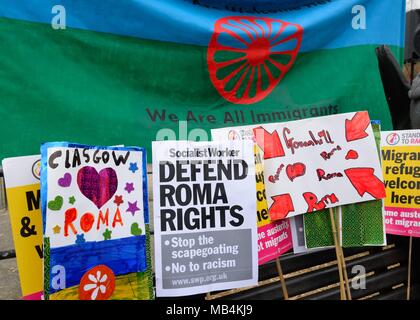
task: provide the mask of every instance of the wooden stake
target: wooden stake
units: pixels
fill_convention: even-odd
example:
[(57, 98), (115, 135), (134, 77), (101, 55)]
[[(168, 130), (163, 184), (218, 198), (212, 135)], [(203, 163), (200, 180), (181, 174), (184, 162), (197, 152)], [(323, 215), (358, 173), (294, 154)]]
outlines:
[(278, 257), (276, 260), (277, 273), (278, 272), (280, 279), (283, 295), (284, 299), (287, 300), (289, 299), (289, 297), (285, 281), (281, 265), (280, 260)]
[(340, 289), (340, 299), (342, 300), (346, 300), (346, 294), (344, 284), (343, 273), (342, 264), (342, 260), (340, 257), (340, 247), (338, 241), (336, 226), (333, 210), (331, 207), (329, 210), (333, 234), (336, 253), (337, 263), (339, 273)]
[(211, 296), (210, 292), (207, 292), (206, 294), (206, 298), (204, 299), (209, 300), (211, 299)]
[(409, 243), (409, 249), (408, 266), (408, 270), (407, 289), (407, 300), (410, 300), (411, 290), (411, 274), (412, 256), (412, 249), (413, 237), (410, 236)]
[(340, 255), (341, 262), (344, 275), (346, 290), (347, 296), (347, 300), (352, 300), (351, 292), (350, 287), (346, 265), (345, 258), (342, 246), (341, 245), (341, 239), (340, 234), (339, 221), (337, 216), (338, 212), (336, 211), (335, 210), (336, 226), (337, 230), (337, 235), (339, 247)]
[(350, 288), (350, 284), (349, 281), (348, 276), (344, 254), (341, 247), (340, 248), (341, 252), (342, 266), (344, 274), (345, 281), (346, 287), (347, 296), (347, 300), (352, 300), (351, 292)]

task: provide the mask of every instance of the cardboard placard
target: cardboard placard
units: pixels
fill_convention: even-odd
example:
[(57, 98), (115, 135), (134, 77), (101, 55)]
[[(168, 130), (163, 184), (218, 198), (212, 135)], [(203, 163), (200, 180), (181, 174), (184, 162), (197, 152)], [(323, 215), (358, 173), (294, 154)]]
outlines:
[(70, 299), (93, 300), (118, 299), (153, 299), (151, 283), (151, 270), (148, 216), (146, 158), (145, 149), (134, 147), (98, 147), (58, 142), (43, 144), (41, 150), (41, 187), (44, 230), (44, 288), (46, 299)]
[(254, 144), (250, 142), (202, 142), (161, 141), (153, 143), (153, 180), (155, 243), (156, 288), (158, 296), (181, 296), (242, 287), (257, 284), (258, 276), (257, 236), (255, 182)]
[[(290, 223), (288, 219), (272, 222), (269, 215), (266, 197), (266, 193), (264, 181), (264, 174), (263, 151), (256, 145), (254, 149), (255, 154), (256, 176), (257, 213), (258, 237), (258, 253), (259, 265), (266, 263), (280, 256), (291, 249), (293, 245), (290, 227)], [(216, 141), (237, 140), (246, 140), (255, 141), (252, 128), (248, 127), (235, 127), (233, 128), (212, 129), (212, 139)]]
[(275, 220), (346, 204), (362, 202), (385, 198), (385, 190), (382, 177), (382, 172), (368, 113), (364, 111), (282, 123), (266, 124), (253, 128), (257, 143), (264, 151), (264, 175), (267, 198), (271, 219)]
[(385, 208), (385, 213), (386, 233), (405, 236), (420, 237), (420, 134), (420, 130), (407, 130), (405, 131), (396, 131), (382, 132), (381, 138), (383, 171), (387, 196), (384, 202)]
[(42, 296), (43, 284), (42, 266), (43, 260), (41, 199), (40, 194), (40, 155), (6, 158), (2, 163), (3, 167), (8, 203), (8, 207), (15, 249), (23, 299), (32, 300), (40, 300)]

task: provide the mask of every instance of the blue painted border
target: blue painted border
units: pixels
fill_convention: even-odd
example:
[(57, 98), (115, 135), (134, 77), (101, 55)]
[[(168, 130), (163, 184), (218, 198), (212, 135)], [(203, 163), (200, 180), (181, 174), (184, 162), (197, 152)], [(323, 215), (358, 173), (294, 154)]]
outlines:
[(144, 209), (143, 207), (144, 213), (144, 222), (145, 224), (149, 224), (149, 215), (148, 194), (148, 188), (147, 167), (147, 156), (146, 151), (143, 147), (142, 150), (142, 156), (143, 178), (142, 176), (143, 182), (143, 199)]
[[(64, 247), (50, 249), (50, 294), (61, 290), (54, 289), (52, 284), (55, 275), (52, 271), (53, 266), (59, 265), (65, 268), (66, 287), (68, 288), (79, 284), (82, 277), (88, 270), (100, 264), (105, 265), (111, 269), (116, 277), (122, 275), (146, 271), (148, 267), (146, 259), (146, 235), (140, 235), (126, 238), (93, 242), (88, 242), (81, 244), (76, 244)], [(138, 259), (141, 255), (145, 259)]]

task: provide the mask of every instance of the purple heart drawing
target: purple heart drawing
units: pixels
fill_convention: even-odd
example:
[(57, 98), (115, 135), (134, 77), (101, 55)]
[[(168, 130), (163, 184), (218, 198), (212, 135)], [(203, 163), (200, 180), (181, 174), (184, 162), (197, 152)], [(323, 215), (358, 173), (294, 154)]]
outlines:
[(99, 209), (107, 202), (112, 198), (116, 191), (118, 186), (118, 179), (115, 170), (111, 168), (107, 168), (103, 169), (98, 173), (94, 167), (89, 166), (85, 166), (78, 171), (77, 178), (77, 183), (82, 194), (87, 198), (93, 202), (97, 207)]
[(58, 182), (59, 186), (64, 187), (69, 187), (71, 183), (72, 179), (72, 177), (70, 173), (65, 173), (63, 177), (58, 179)]

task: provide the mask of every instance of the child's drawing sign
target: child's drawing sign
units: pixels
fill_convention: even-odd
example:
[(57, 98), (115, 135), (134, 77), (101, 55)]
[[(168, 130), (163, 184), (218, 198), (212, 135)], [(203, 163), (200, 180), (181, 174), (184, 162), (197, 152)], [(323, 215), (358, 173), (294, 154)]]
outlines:
[(385, 191), (380, 163), (368, 112), (360, 112), (343, 114), (283, 123), (265, 124), (253, 129), (256, 142), (264, 152), (264, 177), (271, 220), (275, 220), (346, 204), (385, 198)]
[(41, 186), (44, 235), (44, 290), (46, 299), (55, 300), (79, 299), (84, 300), (128, 299), (153, 299), (151, 284), (151, 273), (147, 195), (147, 178), (145, 149), (135, 147), (111, 147), (89, 146), (62, 142), (42, 144), (41, 169)]

